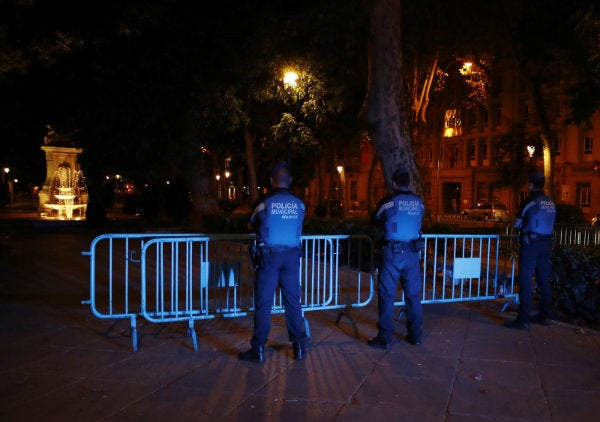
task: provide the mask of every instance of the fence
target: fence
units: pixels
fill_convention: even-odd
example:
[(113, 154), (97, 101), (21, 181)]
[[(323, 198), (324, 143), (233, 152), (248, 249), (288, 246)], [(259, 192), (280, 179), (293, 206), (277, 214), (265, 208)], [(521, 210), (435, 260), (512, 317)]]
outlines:
[[(92, 312), (97, 318), (114, 320), (129, 319), (131, 328), (133, 349), (137, 351), (137, 329), (136, 318), (140, 311), (141, 277), (140, 269), (142, 248), (147, 241), (162, 237), (174, 237), (170, 234), (105, 234), (96, 237), (91, 243), (89, 251), (83, 251), (82, 255), (90, 257), (90, 298), (82, 301), (83, 304), (89, 304)], [(182, 234), (183, 238), (190, 235)]]
[[(515, 257), (509, 244), (510, 239), (504, 238), (508, 242), (503, 246), (500, 235), (449, 235), (423, 234), (425, 244), (423, 253), (422, 290), (421, 300), (423, 304), (479, 300), (489, 300), (501, 297), (515, 300), (517, 296), (514, 289)], [(405, 299), (403, 293), (399, 301), (395, 302), (396, 307), (405, 305)]]
[[(587, 225), (555, 225), (553, 232), (553, 236), (555, 244), (564, 247), (582, 248), (600, 246), (600, 227)], [(507, 227), (506, 232), (506, 236), (511, 236), (516, 238), (517, 234), (516, 230), (511, 227)]]
[(569, 247), (585, 247), (600, 246), (600, 227), (596, 226), (575, 226), (557, 225), (554, 229), (554, 238), (556, 243), (562, 246)]
[[(196, 350), (197, 342), (194, 326), (196, 320), (220, 317), (234, 317), (246, 315), (254, 310), (253, 297), (253, 271), (247, 250), (254, 240), (252, 235), (217, 235), (203, 236), (186, 234), (176, 235), (106, 234), (94, 239), (88, 252), (82, 254), (90, 256), (90, 299), (83, 302), (89, 304), (95, 316), (106, 319), (130, 319), (131, 323), (133, 349), (138, 350), (136, 319), (139, 314), (151, 322), (186, 322)], [(303, 312), (339, 308), (341, 312), (336, 323), (344, 315), (350, 317), (356, 333), (356, 326), (348, 313), (349, 309), (367, 305), (373, 297), (373, 243), (368, 236), (333, 235), (329, 236), (302, 236), (303, 257), (300, 262)], [(274, 297), (273, 313), (285, 312), (280, 291)], [(310, 328), (305, 317), (305, 331), (310, 337)]]
[[(198, 347), (194, 321), (218, 317), (229, 318), (247, 315), (254, 311), (253, 294), (254, 271), (247, 250), (255, 241), (254, 235), (140, 234), (105, 234), (94, 239), (89, 250), (82, 254), (90, 256), (90, 299), (82, 302), (89, 304), (95, 316), (105, 319), (130, 319), (133, 349), (138, 350), (137, 317), (141, 316), (150, 322), (185, 322), (196, 351)], [(422, 283), (422, 304), (495, 299), (499, 297), (515, 300), (516, 245), (514, 236), (484, 235), (448, 235), (426, 234), (424, 240)], [(310, 311), (340, 309), (336, 324), (344, 316), (349, 318), (358, 337), (358, 332), (349, 310), (370, 304), (374, 294), (374, 248), (372, 240), (366, 236), (334, 235), (306, 236), (302, 236), (302, 257), (300, 261), (301, 298), (303, 314)], [(272, 313), (285, 312), (281, 292), (276, 291)], [(310, 326), (304, 317), (306, 334), (310, 337)], [(403, 293), (395, 306), (404, 306)]]

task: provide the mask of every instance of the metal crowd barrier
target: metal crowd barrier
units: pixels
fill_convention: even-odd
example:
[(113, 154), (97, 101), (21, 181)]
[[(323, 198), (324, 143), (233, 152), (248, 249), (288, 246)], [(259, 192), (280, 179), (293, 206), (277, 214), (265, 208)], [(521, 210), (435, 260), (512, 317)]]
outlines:
[[(489, 300), (501, 297), (516, 300), (517, 296), (514, 288), (515, 262), (515, 256), (511, 249), (502, 249), (501, 244), (501, 237), (497, 235), (462, 234), (452, 235), (425, 234), (422, 264), (422, 304), (480, 300)], [(403, 293), (399, 301), (395, 302), (395, 306), (405, 306), (405, 298)]]
[[(82, 254), (90, 256), (90, 300), (83, 303), (89, 303), (95, 316), (107, 319), (129, 318), (131, 322), (133, 349), (138, 350), (136, 318), (139, 314), (151, 322), (188, 322), (188, 332), (197, 351), (197, 340), (193, 321), (218, 317), (234, 317), (246, 315), (254, 310), (253, 297), (254, 272), (247, 251), (255, 239), (253, 235), (123, 234), (107, 234), (95, 238), (89, 251)], [(303, 313), (307, 311), (337, 309), (341, 311), (336, 323), (344, 316), (350, 317), (356, 334), (356, 325), (349, 314), (351, 308), (366, 306), (373, 298), (373, 243), (368, 236), (326, 235), (326, 236), (302, 236), (302, 257), (299, 263)], [(281, 292), (276, 291), (272, 313), (284, 313)], [(304, 317), (306, 333), (310, 337), (308, 321)]]
[[(229, 318), (247, 315), (254, 311), (253, 294), (254, 271), (247, 250), (255, 241), (254, 235), (142, 234), (105, 234), (93, 239), (90, 250), (81, 254), (90, 256), (90, 299), (82, 302), (89, 304), (94, 315), (103, 319), (130, 319), (133, 349), (138, 350), (137, 325), (136, 320), (139, 315), (151, 322), (184, 322), (188, 324), (187, 332), (197, 350), (197, 339), (194, 327), (194, 321), (219, 317)], [(422, 304), (507, 298), (516, 301), (515, 282), (517, 245), (514, 236), (484, 235), (447, 235), (425, 234), (422, 264)], [(303, 313), (318, 310), (340, 309), (336, 325), (344, 315), (350, 319), (358, 337), (356, 325), (350, 314), (351, 309), (368, 305), (374, 296), (374, 249), (372, 240), (367, 236), (333, 235), (304, 235), (302, 239), (302, 256), (300, 263), (301, 300)], [(284, 313), (281, 291), (276, 291), (272, 313)], [(310, 337), (309, 321), (304, 317), (306, 334)], [(406, 305), (403, 293), (395, 306)]]
[[(559, 246), (574, 248), (583, 248), (600, 246), (600, 227), (588, 225), (572, 225), (558, 224), (554, 226), (553, 233), (554, 243)], [(506, 235), (516, 237), (517, 235), (517, 230), (510, 226), (506, 228)]]
[(569, 247), (591, 247), (600, 246), (600, 227), (583, 225), (577, 226), (557, 225), (554, 229), (554, 238), (556, 243), (562, 246)]
[[(115, 320), (130, 319), (133, 349), (137, 351), (137, 327), (136, 318), (140, 311), (141, 278), (140, 269), (142, 248), (145, 242), (157, 238), (179, 236), (171, 234), (103, 234), (95, 238), (91, 243), (89, 251), (83, 251), (82, 255), (90, 257), (90, 298), (82, 301), (83, 304), (89, 304), (92, 312), (97, 318)], [(190, 236), (184, 234), (180, 236)]]

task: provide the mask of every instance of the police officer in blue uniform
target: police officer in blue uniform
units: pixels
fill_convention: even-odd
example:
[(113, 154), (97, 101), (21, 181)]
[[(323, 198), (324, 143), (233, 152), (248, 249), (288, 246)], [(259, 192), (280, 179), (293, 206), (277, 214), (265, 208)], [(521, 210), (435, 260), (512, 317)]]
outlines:
[[(510, 328), (528, 330), (530, 321), (548, 326), (552, 304), (552, 263), (550, 257), (552, 245), (552, 235), (556, 214), (556, 207), (554, 203), (542, 190), (545, 182), (544, 174), (536, 173), (529, 177), (529, 186), (530, 194), (521, 205), (515, 220), (514, 227), (520, 231), (519, 276), (519, 309), (517, 318), (504, 324)], [(530, 311), (532, 304), (532, 278), (535, 271), (536, 282), (540, 292), (540, 312), (530, 318)]]
[(260, 258), (256, 270), (254, 293), (255, 310), (254, 317), (254, 328), (251, 340), (251, 349), (238, 355), (241, 360), (264, 363), (264, 349), (271, 326), (271, 314), (275, 292), (278, 284), (282, 292), (286, 323), (290, 341), (292, 342), (294, 359), (303, 360), (306, 354), (304, 324), (300, 300), (300, 284), (299, 280), (302, 226), (305, 213), (305, 205), (301, 199), (290, 192), (291, 176), (288, 164), (282, 161), (274, 167), (271, 173), (271, 192), (258, 200), (254, 205), (249, 220), (249, 228), (256, 232)]
[(377, 336), (368, 340), (369, 346), (386, 349), (391, 346), (394, 329), (394, 304), (398, 283), (401, 279), (406, 304), (405, 308), (407, 333), (405, 340), (411, 344), (418, 346), (421, 342), (422, 327), (420, 245), (420, 236), (424, 205), (420, 197), (409, 191), (410, 177), (408, 169), (404, 167), (400, 167), (393, 173), (392, 178), (394, 193), (384, 198), (380, 201), (372, 218), (373, 223), (383, 228), (383, 240), (382, 261), (379, 268), (378, 287), (378, 332)]

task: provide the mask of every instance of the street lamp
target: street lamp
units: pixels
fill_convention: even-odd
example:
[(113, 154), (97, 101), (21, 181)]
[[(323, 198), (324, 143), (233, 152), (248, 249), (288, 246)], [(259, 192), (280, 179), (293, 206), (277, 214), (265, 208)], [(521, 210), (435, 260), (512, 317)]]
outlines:
[(340, 213), (343, 217), (345, 213), (345, 209), (344, 207), (346, 202), (345, 199), (345, 194), (343, 179), (343, 174), (344, 168), (341, 164), (336, 167), (338, 174), (338, 197), (339, 201)]
[(343, 170), (343, 166), (339, 165), (337, 166), (338, 176), (338, 199), (343, 203), (342, 193), (341, 188), (342, 190), (341, 181), (341, 177)]
[(217, 183), (218, 199), (221, 199), (222, 195), (221, 186), (220, 180), (221, 176), (222, 175), (218, 174), (215, 176)]
[(10, 172), (10, 168), (8, 167), (4, 167), (2, 173), (2, 184), (4, 184), (7, 180), (8, 173)]
[(283, 81), (285, 86), (288, 87), (296, 87), (297, 85), (298, 75), (296, 72), (292, 71), (288, 71), (284, 73)]
[(530, 169), (533, 169), (533, 158), (535, 150), (535, 146), (533, 145), (527, 145), (527, 150), (530, 160)]
[(235, 188), (233, 180), (230, 180), (231, 175), (232, 175), (230, 171), (226, 170), (224, 174), (226, 179), (227, 197), (230, 200), (235, 199), (236, 193), (236, 188)]

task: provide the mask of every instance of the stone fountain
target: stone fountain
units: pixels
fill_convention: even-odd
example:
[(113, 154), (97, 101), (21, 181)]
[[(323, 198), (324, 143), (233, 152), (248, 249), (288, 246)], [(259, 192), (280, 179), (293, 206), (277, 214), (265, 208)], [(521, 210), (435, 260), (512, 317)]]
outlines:
[(39, 207), (40, 217), (44, 219), (73, 220), (84, 220), (86, 216), (88, 193), (83, 172), (78, 168), (77, 155), (83, 151), (77, 148), (59, 147), (46, 145), (41, 147), (46, 153), (47, 176), (45, 184), (39, 193)]

